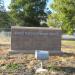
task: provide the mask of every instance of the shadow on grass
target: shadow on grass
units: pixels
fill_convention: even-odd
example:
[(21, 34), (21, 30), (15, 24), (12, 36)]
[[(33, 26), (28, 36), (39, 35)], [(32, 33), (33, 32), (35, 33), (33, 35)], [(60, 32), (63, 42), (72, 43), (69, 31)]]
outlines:
[(52, 66), (48, 67), (48, 70), (51, 71), (56, 71), (60, 72), (60, 71), (71, 74), (74, 73), (75, 73), (75, 68), (73, 67), (61, 67), (55, 66)]
[(73, 67), (59, 67), (62, 71), (70, 73), (75, 73), (75, 68)]
[(75, 53), (71, 53), (63, 52), (59, 52), (61, 53), (55, 53), (54, 54), (52, 53), (48, 55), (52, 56), (62, 56), (66, 57), (75, 56)]
[(0, 44), (0, 46), (4, 46), (5, 47), (10, 45), (8, 44)]

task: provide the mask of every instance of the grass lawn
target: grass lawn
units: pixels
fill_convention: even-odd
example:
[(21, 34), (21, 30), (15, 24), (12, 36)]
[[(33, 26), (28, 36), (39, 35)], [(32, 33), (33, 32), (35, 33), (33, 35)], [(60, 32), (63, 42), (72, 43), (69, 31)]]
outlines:
[(68, 40), (62, 40), (62, 45), (66, 45), (73, 46), (75, 47), (75, 40), (72, 41)]
[(73, 40), (74, 41), (70, 40), (62, 40), (61, 43), (62, 43), (61, 50), (65, 51), (69, 51), (72, 52), (70, 51), (75, 52), (75, 41)]

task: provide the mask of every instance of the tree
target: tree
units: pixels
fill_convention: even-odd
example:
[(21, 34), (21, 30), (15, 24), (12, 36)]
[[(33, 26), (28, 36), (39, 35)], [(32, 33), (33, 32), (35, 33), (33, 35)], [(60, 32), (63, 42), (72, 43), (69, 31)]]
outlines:
[(40, 24), (41, 20), (45, 20), (46, 15), (44, 11), (45, 6), (46, 2), (46, 0), (11, 0), (11, 3), (9, 7), (10, 9), (10, 15), (13, 19), (15, 21), (16, 25), (29, 26), (39, 26), (37, 27), (42, 26)]
[(61, 27), (61, 28), (63, 31), (64, 32), (69, 34), (73, 33), (73, 31), (75, 28), (75, 0), (54, 0), (53, 4), (51, 6), (54, 11), (54, 13), (50, 14), (48, 17), (48, 22), (47, 20), (48, 26)]
[(0, 11), (5, 12), (4, 1), (2, 0), (0, 0)]
[(13, 26), (14, 23), (12, 19), (8, 14), (8, 12), (0, 12), (0, 30), (10, 30), (12, 24)]
[[(0, 28), (4, 29), (2, 28), (9, 28), (11, 25), (11, 19), (9, 15), (8, 16), (8, 12), (6, 12), (6, 10), (4, 6), (4, 1), (2, 0), (0, 0)], [(1, 29), (0, 29), (0, 30), (1, 30)]]

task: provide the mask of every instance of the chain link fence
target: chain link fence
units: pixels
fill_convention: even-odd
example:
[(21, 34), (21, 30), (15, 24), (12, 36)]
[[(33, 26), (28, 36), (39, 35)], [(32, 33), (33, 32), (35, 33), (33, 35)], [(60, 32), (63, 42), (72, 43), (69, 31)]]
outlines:
[(11, 29), (9, 28), (0, 28), (0, 36), (11, 37)]

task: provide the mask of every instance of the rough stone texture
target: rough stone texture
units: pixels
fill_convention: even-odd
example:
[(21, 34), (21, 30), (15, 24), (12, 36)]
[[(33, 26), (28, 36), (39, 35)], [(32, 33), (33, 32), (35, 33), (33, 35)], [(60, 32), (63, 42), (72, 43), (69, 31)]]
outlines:
[(34, 53), (36, 49), (37, 50), (43, 50), (56, 51), (60, 51), (61, 49), (61, 30), (59, 29), (53, 29), (45, 27), (19, 27), (15, 26), (11, 28), (11, 50), (18, 51), (25, 51), (27, 53)]

